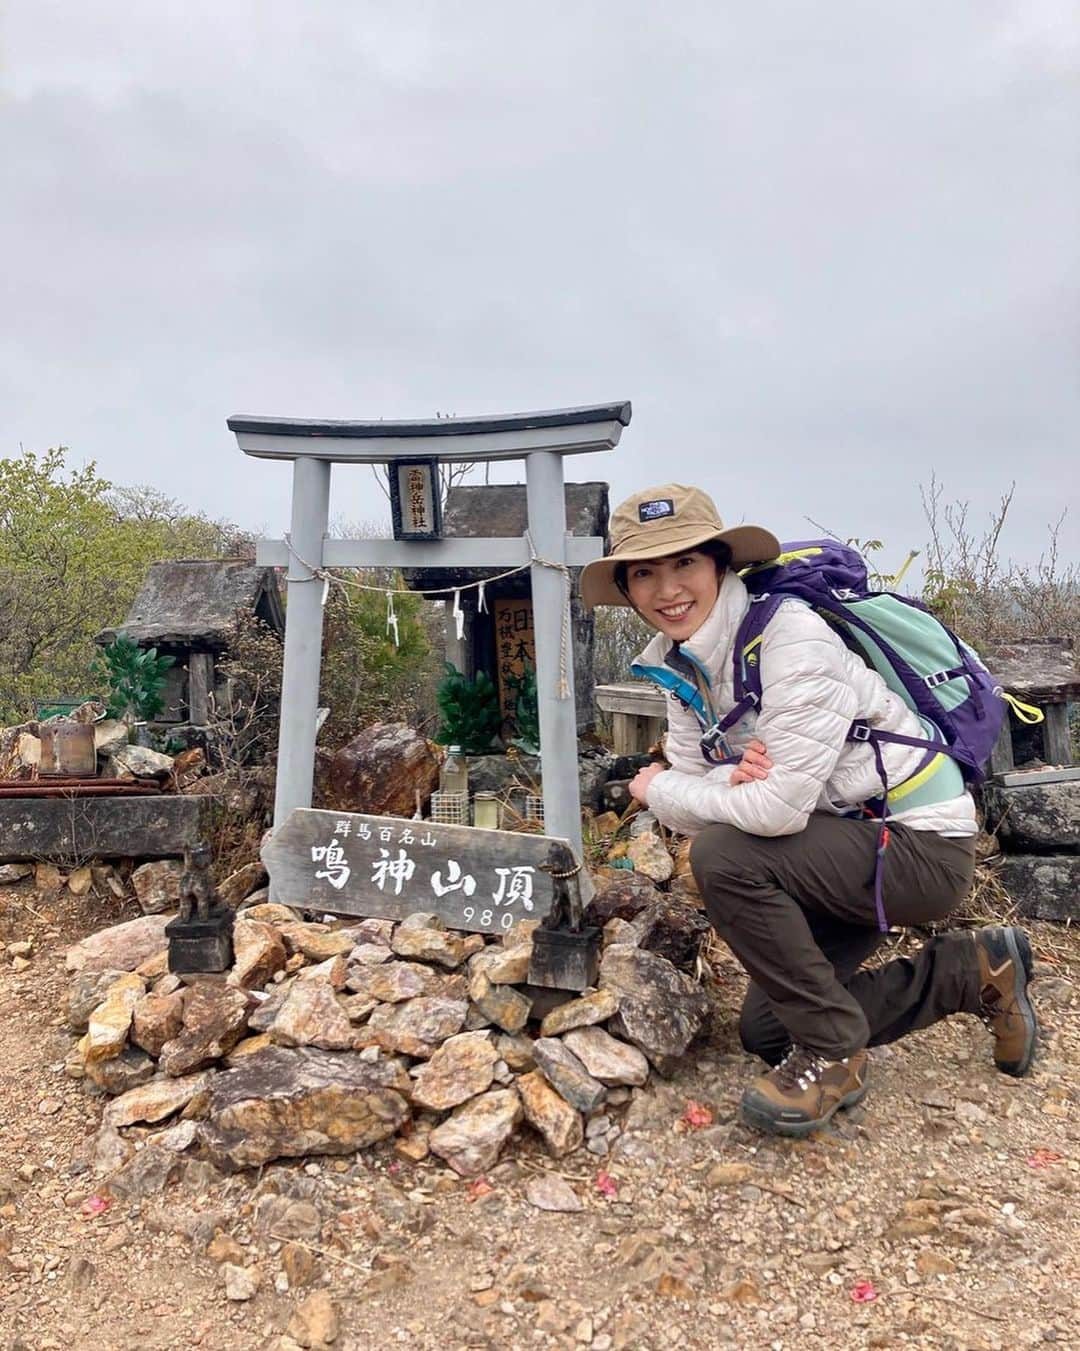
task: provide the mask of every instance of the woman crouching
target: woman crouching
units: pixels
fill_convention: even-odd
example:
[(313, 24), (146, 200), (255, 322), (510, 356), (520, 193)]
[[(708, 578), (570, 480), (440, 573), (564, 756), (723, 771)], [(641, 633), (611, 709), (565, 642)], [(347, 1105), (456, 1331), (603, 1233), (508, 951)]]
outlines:
[[(865, 805), (913, 780), (924, 754), (911, 745), (887, 743), (880, 749), (885, 785), (871, 746), (847, 738), (854, 720), (911, 739), (926, 737), (917, 717), (806, 603), (786, 599), (765, 626), (759, 651), (762, 692), (759, 707), (734, 723), (719, 746), (707, 735), (735, 705), (733, 648), (751, 599), (736, 569), (776, 557), (781, 548), (774, 534), (752, 524), (725, 529), (711, 499), (701, 490), (670, 483), (636, 493), (612, 513), (610, 553), (582, 571), (583, 603), (629, 605), (658, 633), (634, 665), (636, 670), (670, 691), (666, 756), (671, 768), (653, 764), (638, 773), (629, 790), (670, 829), (692, 836), (691, 864), (710, 919), (752, 981), (739, 1018), (743, 1045), (775, 1068), (755, 1079), (742, 1096), (741, 1115), (746, 1124), (771, 1133), (801, 1137), (820, 1127), (838, 1110), (859, 1101), (867, 1091), (867, 1047), (892, 1041), (959, 1011), (981, 1015), (993, 1032), (995, 1064), (1005, 1074), (1024, 1075), (1034, 1055), (1036, 1019), (1028, 994), (1032, 952), (1025, 934), (1013, 926), (947, 932), (930, 940), (916, 955), (866, 969), (862, 965), (882, 940), (875, 895), (880, 833), (878, 821), (864, 814)], [(973, 880), (975, 808), (955, 760), (940, 755), (940, 767), (890, 813), (884, 879), (891, 923), (919, 926), (946, 918), (962, 902)]]

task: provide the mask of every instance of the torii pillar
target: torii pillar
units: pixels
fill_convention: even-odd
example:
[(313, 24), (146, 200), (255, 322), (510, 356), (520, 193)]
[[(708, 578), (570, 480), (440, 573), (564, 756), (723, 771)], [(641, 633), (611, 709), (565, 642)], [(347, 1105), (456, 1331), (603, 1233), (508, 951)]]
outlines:
[[(279, 827), (296, 807), (311, 807), (321, 655), (323, 584), (315, 568), (428, 567), (509, 568), (530, 563), (529, 539), (457, 538), (414, 540), (336, 540), (327, 537), (332, 464), (389, 465), (406, 460), (452, 463), (525, 459), (529, 532), (537, 560), (531, 565), (545, 823), (545, 833), (569, 841), (580, 861), (582, 854), (572, 642), (563, 639), (566, 576), (558, 567), (579, 567), (603, 555), (602, 539), (566, 535), (563, 455), (613, 450), (632, 414), (629, 402), (512, 415), (411, 421), (308, 421), (242, 416), (227, 419), (244, 454), (295, 463), (289, 540), (258, 542), (258, 564), (287, 567), (287, 608), (274, 826)], [(570, 690), (564, 698), (559, 689), (564, 674)]]

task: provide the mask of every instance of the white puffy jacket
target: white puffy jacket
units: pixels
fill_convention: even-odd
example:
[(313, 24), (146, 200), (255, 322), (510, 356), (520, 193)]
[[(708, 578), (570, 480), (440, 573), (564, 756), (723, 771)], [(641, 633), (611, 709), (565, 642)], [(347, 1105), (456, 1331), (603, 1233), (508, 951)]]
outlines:
[[(649, 806), (667, 827), (690, 835), (713, 823), (727, 823), (758, 836), (780, 836), (803, 831), (812, 811), (848, 814), (883, 791), (870, 745), (846, 740), (852, 720), (863, 719), (873, 727), (921, 738), (926, 734), (917, 718), (871, 669), (805, 603), (784, 601), (764, 630), (760, 659), (762, 694), (760, 711), (747, 713), (726, 735), (735, 755), (754, 739), (762, 741), (773, 764), (766, 779), (731, 786), (732, 765), (710, 767), (700, 751), (701, 728), (695, 715), (669, 696), (666, 754), (672, 769), (654, 777), (647, 792)], [(724, 573), (716, 604), (701, 627), (681, 645), (709, 673), (713, 706), (720, 718), (734, 706), (733, 644), (750, 602), (744, 583), (733, 571)], [(955, 836), (973, 835), (977, 829), (973, 802), (949, 760), (940, 781), (947, 784), (944, 798), (902, 811), (902, 802), (889, 809), (892, 818), (911, 828)], [(884, 743), (882, 753), (890, 789), (914, 775), (923, 760), (922, 750)], [(647, 667), (662, 667), (672, 641), (659, 633), (636, 661)]]

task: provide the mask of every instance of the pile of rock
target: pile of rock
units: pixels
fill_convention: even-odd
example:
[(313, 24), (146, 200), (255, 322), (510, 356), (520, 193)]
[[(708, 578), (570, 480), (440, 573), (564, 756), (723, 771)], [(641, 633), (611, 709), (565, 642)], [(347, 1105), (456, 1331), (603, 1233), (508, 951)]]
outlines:
[[(528, 1124), (556, 1158), (582, 1147), (603, 1158), (619, 1134), (618, 1109), (654, 1070), (667, 1074), (705, 1022), (709, 1001), (697, 980), (661, 952), (675, 930), (670, 900), (638, 906), (634, 920), (614, 916), (606, 923), (598, 986), (578, 996), (539, 990), (527, 984), (534, 922), (522, 923), (500, 939), (447, 931), (437, 917), (420, 913), (402, 921), (307, 923), (289, 907), (264, 902), (240, 912), (235, 927), (236, 964), (225, 979), (182, 980), (167, 971), (163, 915), (150, 915), (93, 935), (67, 953), (74, 977), (67, 1018), (80, 1039), (68, 1059), (68, 1072), (108, 1097), (94, 1163), (118, 1195), (148, 1172), (166, 1177), (185, 1151), (195, 1150), (223, 1169), (257, 1166), (277, 1157), (348, 1153), (394, 1136), (397, 1153), (415, 1162), (434, 1154), (463, 1177), (485, 1173), (518, 1127)], [(687, 963), (686, 937), (675, 956)]]

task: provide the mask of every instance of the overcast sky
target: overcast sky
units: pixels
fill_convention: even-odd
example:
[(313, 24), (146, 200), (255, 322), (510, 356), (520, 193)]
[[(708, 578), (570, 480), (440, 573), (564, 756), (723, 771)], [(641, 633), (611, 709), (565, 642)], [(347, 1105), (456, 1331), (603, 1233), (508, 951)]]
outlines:
[[(316, 0), (2, 0), (0, 455), (62, 443), (120, 483), (148, 482), (194, 507), (279, 534), (288, 520), (288, 468), (242, 457), (224, 424), (228, 414), (387, 418), (514, 411), (631, 398), (635, 416), (615, 453), (568, 461), (568, 477), (608, 479), (614, 497), (670, 478), (707, 487), (728, 519), (760, 520), (787, 538), (806, 536), (808, 515), (842, 534), (882, 537), (897, 560), (926, 539), (917, 486), (933, 472), (981, 518), (1015, 476), (1019, 488), (1005, 547), (1023, 559), (1039, 554), (1048, 522), (1071, 507), (1062, 539), (1079, 559), (1080, 304), (1080, 14), (1072, 0), (952, 0), (945, 4), (611, 0)], [(367, 470), (336, 471), (334, 510), (356, 520), (383, 510)]]

